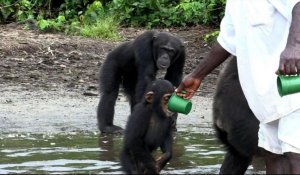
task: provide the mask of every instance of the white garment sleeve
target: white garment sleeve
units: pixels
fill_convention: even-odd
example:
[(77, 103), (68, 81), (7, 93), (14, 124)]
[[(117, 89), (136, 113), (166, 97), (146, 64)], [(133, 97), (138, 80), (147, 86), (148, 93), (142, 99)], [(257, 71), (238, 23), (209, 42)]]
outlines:
[(300, 0), (269, 0), (270, 3), (273, 4), (280, 14), (281, 13), (287, 20), (291, 21), (292, 17), (292, 11), (293, 9), (296, 4), (296, 3), (300, 2)]
[[(235, 31), (229, 11), (229, 3), (227, 3), (225, 11), (225, 15), (222, 20), (220, 26), (220, 32), (218, 37), (217, 40), (222, 47), (227, 51), (233, 55), (236, 55), (235, 37)], [(229, 2), (228, 0), (227, 2)]]

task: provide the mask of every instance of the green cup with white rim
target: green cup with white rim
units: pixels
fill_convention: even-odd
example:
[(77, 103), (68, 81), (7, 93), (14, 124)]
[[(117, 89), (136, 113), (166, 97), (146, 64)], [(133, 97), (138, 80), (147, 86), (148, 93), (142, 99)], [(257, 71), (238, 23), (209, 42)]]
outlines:
[(192, 104), (190, 100), (186, 99), (183, 98), (177, 95), (175, 94), (177, 93), (173, 93), (168, 102), (168, 108), (170, 111), (184, 114), (188, 114), (191, 110), (192, 108)]

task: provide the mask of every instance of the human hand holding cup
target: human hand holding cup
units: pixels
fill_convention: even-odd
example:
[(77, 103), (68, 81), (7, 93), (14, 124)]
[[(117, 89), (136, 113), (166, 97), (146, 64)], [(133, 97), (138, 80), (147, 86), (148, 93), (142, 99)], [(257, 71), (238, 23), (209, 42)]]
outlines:
[(179, 112), (177, 113), (187, 114), (191, 111), (192, 105), (191, 101), (187, 99), (185, 99), (177, 95), (175, 94), (177, 93), (173, 93), (168, 102), (168, 109), (173, 112)]

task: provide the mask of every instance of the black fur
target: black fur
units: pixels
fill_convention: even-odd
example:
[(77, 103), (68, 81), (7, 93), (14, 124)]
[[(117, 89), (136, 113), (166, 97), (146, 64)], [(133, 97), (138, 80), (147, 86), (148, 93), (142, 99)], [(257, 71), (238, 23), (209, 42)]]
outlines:
[[(135, 173), (140, 174), (146, 173), (147, 174), (158, 174), (159, 172), (166, 164), (172, 157), (172, 142), (173, 142), (171, 125), (172, 127), (172, 120), (170, 116), (164, 112), (163, 108), (162, 99), (165, 94), (171, 94), (174, 92), (174, 88), (172, 84), (165, 80), (156, 80), (147, 92), (151, 91), (154, 92), (153, 99), (152, 103), (147, 102), (145, 99), (136, 105), (134, 109), (127, 122), (124, 138), (122, 151), (120, 157), (121, 164), (123, 169), (127, 174), (131, 174)], [(158, 148), (159, 146), (164, 154), (157, 161), (152, 157), (151, 153)]]
[(169, 80), (173, 85), (177, 87), (181, 81), (185, 58), (185, 49), (182, 42), (176, 37), (166, 32), (147, 31), (132, 41), (126, 42), (123, 43), (108, 54), (107, 58), (103, 64), (100, 71), (100, 91), (101, 95), (97, 113), (98, 124), (99, 130), (103, 133), (115, 133), (123, 129), (113, 124), (115, 103), (119, 92), (119, 86), (122, 85), (125, 93), (128, 98), (132, 111), (135, 104), (141, 100), (148, 85), (152, 83), (152, 81), (156, 79), (157, 70), (165, 70), (166, 72), (164, 79)]
[(218, 80), (216, 92), (213, 101), (213, 116), (214, 126), (218, 138), (225, 146), (227, 152), (220, 171), (220, 174), (244, 174), (252, 160), (253, 155), (257, 154), (258, 148), (258, 136), (259, 122), (249, 107), (240, 85), (239, 80), (236, 58), (229, 58), (231, 59), (222, 71)]

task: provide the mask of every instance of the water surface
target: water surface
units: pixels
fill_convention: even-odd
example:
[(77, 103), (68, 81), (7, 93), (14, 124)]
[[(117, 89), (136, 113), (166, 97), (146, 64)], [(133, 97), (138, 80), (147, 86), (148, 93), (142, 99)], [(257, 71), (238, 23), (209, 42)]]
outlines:
[[(119, 174), (123, 172), (120, 170), (119, 157), (120, 149), (122, 145), (122, 135), (113, 135), (83, 134), (76, 133), (67, 135), (45, 135), (39, 134), (35, 135), (27, 134), (1, 134), (0, 139), (1, 146), (0, 153), (0, 174), (15, 173), (28, 173), (35, 174), (39, 173), (46, 174), (80, 173), (89, 174), (105, 173), (110, 174)], [(172, 159), (168, 165), (163, 169), (161, 173), (170, 174), (217, 174), (223, 160), (224, 152), (222, 148), (212, 134), (203, 134), (199, 133), (177, 132), (174, 141), (174, 154)], [(261, 173), (261, 169), (257, 170), (250, 165), (248, 173)], [(154, 155), (159, 157), (160, 151), (156, 151)]]

